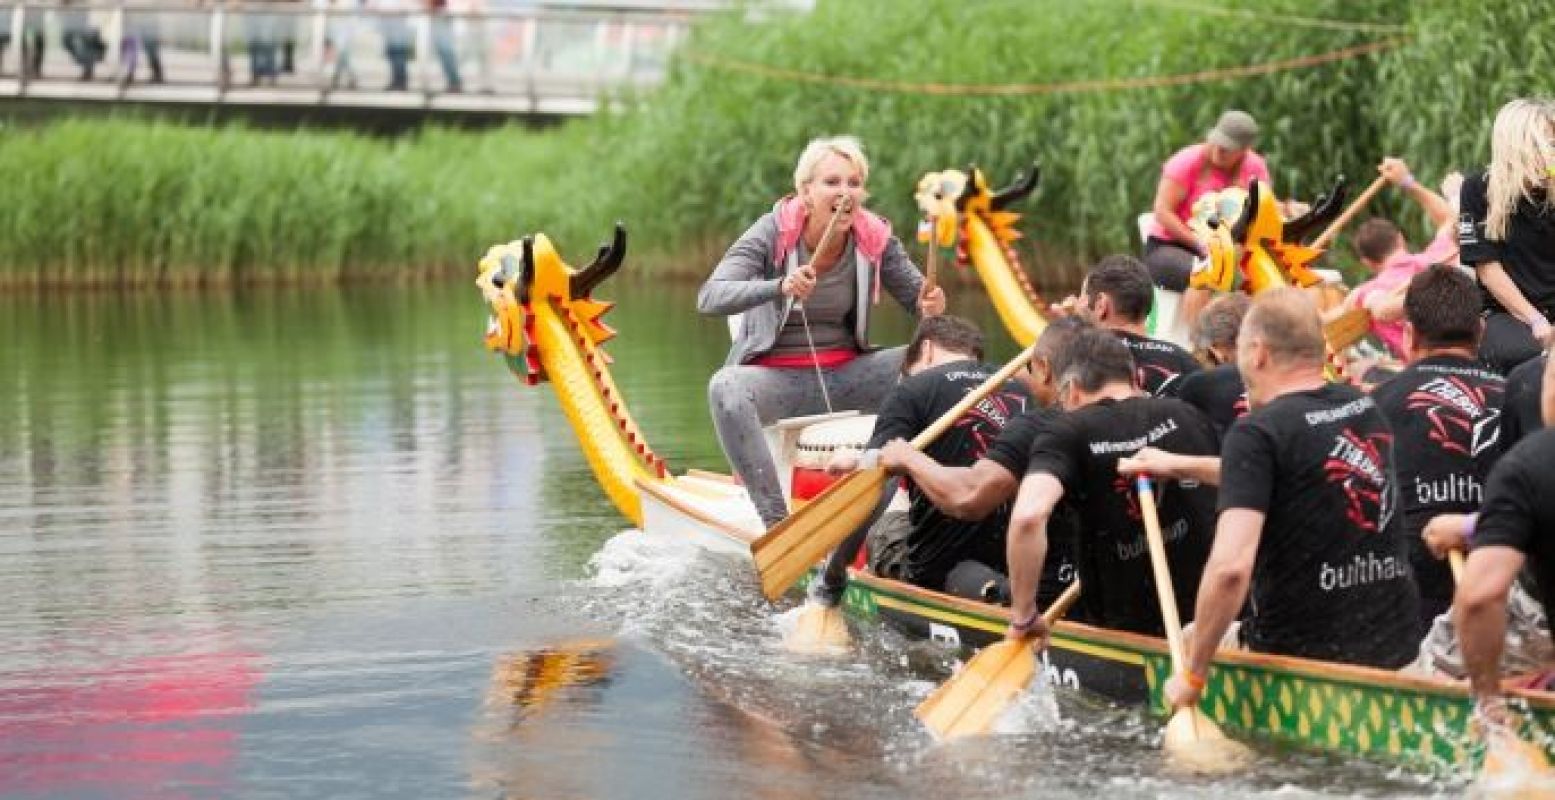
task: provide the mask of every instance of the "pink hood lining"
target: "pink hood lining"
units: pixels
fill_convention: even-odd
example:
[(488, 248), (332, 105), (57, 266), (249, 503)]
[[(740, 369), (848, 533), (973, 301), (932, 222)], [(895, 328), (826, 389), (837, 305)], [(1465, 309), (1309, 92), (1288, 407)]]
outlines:
[[(873, 267), (873, 302), (878, 305), (881, 285), (881, 263), (884, 251), (892, 238), (891, 224), (887, 220), (861, 207), (854, 212), (851, 230), (856, 248)], [(779, 229), (775, 262), (782, 265), (797, 245), (808, 215), (803, 203), (796, 195), (789, 195), (778, 201), (774, 208), (774, 213)]]

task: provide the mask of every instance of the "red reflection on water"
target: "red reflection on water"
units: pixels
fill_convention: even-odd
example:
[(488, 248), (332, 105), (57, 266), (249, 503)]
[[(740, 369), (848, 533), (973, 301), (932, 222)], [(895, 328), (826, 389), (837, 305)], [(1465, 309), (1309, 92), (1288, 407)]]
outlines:
[(253, 708), (251, 693), (260, 676), (254, 653), (233, 652), (137, 658), (93, 670), (38, 671), (4, 676), (5, 691), (0, 692), (0, 795), (106, 791), (115, 796), (207, 796), (232, 783), (237, 740), (235, 720)]

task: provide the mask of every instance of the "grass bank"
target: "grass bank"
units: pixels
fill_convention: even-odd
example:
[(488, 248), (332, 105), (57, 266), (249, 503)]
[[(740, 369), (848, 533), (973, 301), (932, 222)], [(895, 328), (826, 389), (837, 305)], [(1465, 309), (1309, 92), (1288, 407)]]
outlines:
[[(1423, 180), (1486, 162), (1493, 111), (1509, 97), (1550, 91), (1547, 75), (1555, 74), (1555, 20), (1538, 1), (1248, 0), (1214, 4), (1177, 0), (1102, 0), (1081, 4), (1041, 0), (821, 0), (811, 15), (774, 17), (754, 26), (735, 14), (709, 20), (692, 35), (664, 87), (617, 112), (540, 133), (513, 128), (479, 133), (431, 130), (392, 141), (336, 132), (271, 132), (138, 121), (75, 121), (1, 131), (0, 283), (138, 284), (406, 278), (466, 272), (488, 243), (543, 229), (580, 261), (618, 218), (631, 228), (639, 272), (702, 275), (719, 249), (785, 190), (797, 151), (814, 135), (847, 131), (862, 136), (874, 156), (873, 204), (906, 232), (913, 222), (910, 188), (924, 171), (976, 162), (1002, 182), (1035, 159), (1044, 165), (1043, 187), (1023, 210), (1037, 270), (1135, 246), (1133, 219), (1150, 201), (1160, 162), (1177, 146), (1197, 140), (1224, 107), (1246, 107), (1264, 124), (1262, 144), (1280, 192), (1309, 198), (1342, 171), (1364, 185), (1381, 154), (1404, 154)], [(1396, 198), (1384, 197), (1377, 210), (1397, 212)]]

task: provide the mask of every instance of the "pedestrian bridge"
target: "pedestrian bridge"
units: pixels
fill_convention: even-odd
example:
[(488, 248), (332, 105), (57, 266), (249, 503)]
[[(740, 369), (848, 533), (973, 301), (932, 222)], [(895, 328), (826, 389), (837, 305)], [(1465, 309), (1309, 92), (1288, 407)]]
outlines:
[(588, 115), (613, 91), (653, 86), (663, 79), (669, 56), (698, 16), (729, 6), (728, 0), (707, 0), (538, 3), (491, 0), (318, 0), (315, 8), (300, 2), (251, 3), (25, 2), (6, 0), (0, 8), (0, 98), (168, 104), (422, 110), (550, 117)]

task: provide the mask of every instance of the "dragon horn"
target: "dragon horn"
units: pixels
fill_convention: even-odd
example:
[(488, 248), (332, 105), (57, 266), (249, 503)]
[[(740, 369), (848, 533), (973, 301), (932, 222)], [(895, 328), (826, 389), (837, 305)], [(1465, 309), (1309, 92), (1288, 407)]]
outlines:
[(1014, 182), (1008, 186), (996, 192), (991, 199), (991, 208), (996, 211), (1002, 210), (1007, 206), (1022, 200), (1033, 192), (1038, 184), (1040, 176), (1040, 169), (1038, 164), (1034, 162), (1030, 170), (1026, 173), (1018, 174)]
[(521, 243), (521, 252), (519, 282), (516, 288), (517, 297), (521, 305), (528, 305), (530, 297), (530, 292), (535, 276), (534, 253), (534, 236), (525, 236)]
[(955, 200), (954, 204), (958, 213), (964, 211), (968, 202), (974, 198), (983, 187), (983, 177), (975, 164), (969, 163), (966, 172), (967, 178), (960, 194)]
[(615, 225), (612, 241), (600, 247), (593, 262), (570, 277), (569, 282), (570, 293), (573, 298), (580, 298), (589, 296), (593, 289), (619, 269), (623, 262), (626, 248), (626, 232), (623, 223), (618, 221)]
[(1282, 239), (1288, 243), (1304, 243), (1325, 228), (1341, 213), (1343, 204), (1347, 197), (1347, 180), (1343, 174), (1336, 176), (1333, 188), (1330, 192), (1319, 195), (1307, 213), (1284, 224)]
[(1247, 193), (1241, 215), (1231, 228), (1231, 235), (1233, 242), (1240, 244), (1244, 242), (1248, 230), (1256, 215), (1260, 197), (1260, 182), (1252, 181)]

